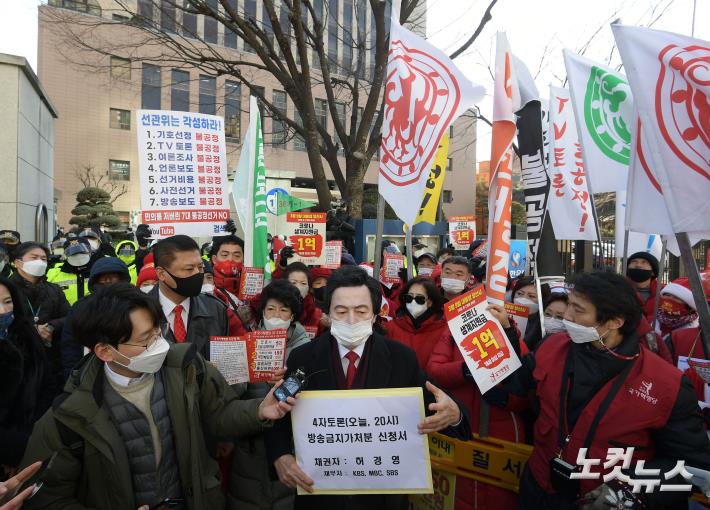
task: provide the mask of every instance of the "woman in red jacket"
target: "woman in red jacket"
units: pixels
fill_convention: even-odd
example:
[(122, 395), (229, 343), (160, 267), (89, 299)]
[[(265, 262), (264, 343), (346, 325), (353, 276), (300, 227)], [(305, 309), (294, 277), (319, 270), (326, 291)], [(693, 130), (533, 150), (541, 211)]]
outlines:
[(420, 276), (408, 281), (399, 294), (399, 307), (395, 318), (384, 325), (388, 337), (410, 347), (416, 352), (419, 365), (423, 368), (427, 366), (430, 354), (441, 335), (448, 332), (447, 322), (443, 317), (443, 297), (432, 279), (428, 277)]
[[(472, 432), (484, 436), (520, 443), (525, 442), (525, 429), (522, 418), (519, 413), (525, 410), (527, 401), (508, 392), (500, 385), (491, 389), (482, 396), (455, 342), (447, 330), (439, 339), (431, 354), (426, 371), (442, 388), (447, 390), (463, 404), (469, 412)], [(471, 510), (496, 508), (507, 509), (517, 508), (517, 494), (511, 491), (462, 477), (456, 477), (455, 510)], [(499, 321), (508, 337), (519, 336), (516, 327), (510, 323), (509, 319), (501, 307), (490, 307), (490, 311)], [(520, 342), (521, 349), (527, 350), (524, 342)]]

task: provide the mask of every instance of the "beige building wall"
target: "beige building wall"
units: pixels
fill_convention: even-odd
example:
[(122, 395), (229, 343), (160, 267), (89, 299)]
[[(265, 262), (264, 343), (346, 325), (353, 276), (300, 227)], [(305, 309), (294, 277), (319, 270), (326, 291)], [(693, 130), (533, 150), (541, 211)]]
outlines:
[[(61, 113), (56, 130), (55, 167), (59, 225), (67, 226), (75, 203), (75, 196), (82, 186), (76, 176), (76, 171), (88, 165), (103, 173), (108, 172), (109, 160), (130, 161), (130, 180), (124, 181), (129, 191), (114, 203), (114, 210), (129, 213), (140, 209), (140, 200), (136, 132), (136, 111), (141, 108), (141, 85), (142, 67), (140, 62), (132, 62), (130, 77), (120, 79), (111, 77), (109, 56), (79, 54), (58, 32), (49, 20), (55, 7), (44, 5), (39, 8), (38, 64), (39, 74)], [(452, 146), (453, 171), (447, 172), (445, 189), (452, 192), (454, 201), (443, 205), (447, 214), (473, 213), (475, 153), (475, 122), (464, 129), (458, 126), (469, 121), (461, 118), (455, 125)], [(268, 117), (264, 122), (265, 158), (268, 176), (286, 175), (308, 179), (312, 177), (306, 152), (295, 149), (294, 140), (289, 140), (285, 148), (271, 147), (272, 122)], [(119, 23), (105, 28), (118, 49), (135, 37), (136, 29)], [(280, 84), (271, 74), (249, 71), (251, 80), (263, 87), (267, 98), (271, 98), (274, 90), (281, 90)], [(130, 130), (109, 128), (109, 112), (112, 107), (132, 112)], [(171, 110), (171, 67), (162, 68), (161, 108)], [(198, 111), (200, 71), (190, 69), (190, 110)], [(248, 121), (248, 88), (241, 86), (241, 136), (246, 133)], [(228, 142), (227, 147), (230, 177), (236, 165), (241, 145)], [(254, 59), (253, 55), (243, 51), (242, 42), (238, 41), (238, 50), (215, 46), (217, 50), (235, 58)], [(217, 79), (217, 115), (224, 115), (224, 84), (227, 78), (221, 77)], [(316, 200), (315, 189), (294, 187), (292, 192), (301, 198)], [(378, 161), (372, 160), (364, 182), (376, 185)], [(352, 98), (343, 91), (338, 100), (346, 105), (346, 119), (350, 119)], [(111, 18), (111, 0), (102, 0), (103, 15)], [(323, 86), (316, 86), (313, 93), (316, 98), (326, 98)], [(155, 49), (141, 48), (134, 54), (134, 58), (147, 55)], [(293, 119), (294, 104), (288, 99), (286, 112)], [(327, 163), (322, 160), (328, 179), (333, 180)], [(341, 168), (345, 172), (345, 160), (340, 158)], [(77, 65), (77, 61), (91, 63), (87, 66)], [(333, 131), (332, 123), (328, 118), (328, 130)], [(224, 34), (220, 32), (218, 42), (223, 42)], [(256, 11), (261, 15), (261, 1)]]
[(3, 128), (0, 134), (0, 228), (17, 230), (23, 240), (51, 241), (54, 231), (53, 161), (54, 123), (57, 113), (42, 86), (25, 58), (0, 53), (0, 116), (3, 120)]

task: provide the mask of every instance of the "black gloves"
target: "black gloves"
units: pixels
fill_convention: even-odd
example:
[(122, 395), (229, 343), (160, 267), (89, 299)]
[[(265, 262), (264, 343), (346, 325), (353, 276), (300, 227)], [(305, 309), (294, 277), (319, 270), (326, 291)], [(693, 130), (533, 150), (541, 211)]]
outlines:
[(289, 246), (285, 246), (280, 253), (280, 257), (279, 264), (282, 268), (286, 268), (288, 264), (288, 259), (294, 257), (294, 252), (293, 247)]
[(237, 228), (235, 223), (233, 219), (229, 218), (225, 223), (225, 231), (229, 233), (230, 234), (235, 235), (237, 231)]

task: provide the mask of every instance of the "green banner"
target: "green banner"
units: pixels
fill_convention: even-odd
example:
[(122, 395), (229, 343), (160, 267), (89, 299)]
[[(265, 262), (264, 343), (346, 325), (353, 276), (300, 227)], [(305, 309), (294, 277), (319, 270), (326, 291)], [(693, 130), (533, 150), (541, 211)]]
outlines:
[(277, 193), (277, 215), (280, 216), (290, 212), (296, 211), (316, 206), (315, 203), (282, 193)]
[(267, 215), (266, 192), (266, 183), (263, 138), (260, 115), (257, 112), (256, 119), (256, 136), (254, 166), (254, 186), (253, 195), (254, 213), (253, 244), (253, 266), (257, 268), (265, 268), (268, 261), (268, 249), (267, 234), (268, 230)]

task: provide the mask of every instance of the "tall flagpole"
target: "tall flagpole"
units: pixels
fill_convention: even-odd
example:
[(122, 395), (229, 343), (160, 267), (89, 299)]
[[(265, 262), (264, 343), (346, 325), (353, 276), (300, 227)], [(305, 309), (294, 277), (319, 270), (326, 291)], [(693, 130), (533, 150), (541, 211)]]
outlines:
[(701, 334), (702, 343), (706, 353), (710, 352), (710, 310), (707, 299), (704, 292), (701, 279), (696, 262), (693, 257), (690, 241), (687, 233), (676, 233), (676, 237), (681, 254), (681, 258), (687, 274), (699, 318), (699, 323)]
[[(662, 249), (660, 258), (659, 263), (659, 273), (658, 282), (662, 281), (662, 278), (665, 272), (665, 268), (667, 255), (667, 242), (664, 238), (662, 244)], [(652, 326), (652, 330), (655, 331), (657, 320), (658, 309), (659, 305), (661, 292), (657, 290), (654, 300), (654, 306)], [(628, 236), (628, 229), (627, 234)]]
[(376, 222), (375, 247), (374, 248), (374, 275), (379, 275), (382, 262), (381, 259), (380, 246), (382, 241), (384, 226), (385, 201), (382, 195), (378, 193), (377, 217)]

